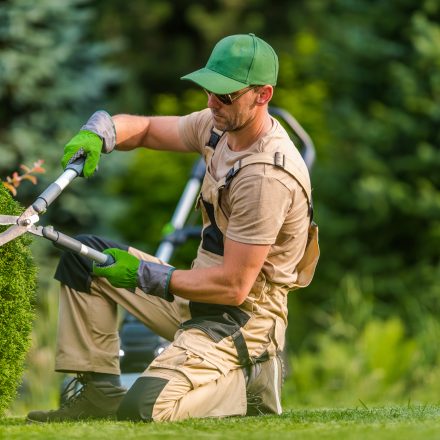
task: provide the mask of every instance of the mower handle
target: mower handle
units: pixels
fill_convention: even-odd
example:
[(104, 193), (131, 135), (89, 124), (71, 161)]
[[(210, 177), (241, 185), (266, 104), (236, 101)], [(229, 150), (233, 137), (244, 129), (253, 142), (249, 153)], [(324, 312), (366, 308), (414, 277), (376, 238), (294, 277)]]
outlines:
[(280, 118), (287, 124), (294, 134), (302, 144), (302, 149), (301, 154), (310, 172), (314, 162), (316, 154), (314, 144), (311, 138), (301, 125), (290, 113), (283, 109), (278, 107), (269, 107), (269, 111), (271, 115), (276, 116)]

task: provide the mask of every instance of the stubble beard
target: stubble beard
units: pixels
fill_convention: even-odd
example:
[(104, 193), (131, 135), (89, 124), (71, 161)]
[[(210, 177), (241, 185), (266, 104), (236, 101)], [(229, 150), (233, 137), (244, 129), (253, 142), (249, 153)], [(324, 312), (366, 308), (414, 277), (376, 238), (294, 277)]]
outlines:
[[(241, 129), (246, 125), (242, 123), (241, 124), (238, 117), (225, 116), (223, 115), (217, 114), (217, 116), (221, 116), (221, 119), (214, 119), (214, 127), (220, 131), (229, 132), (239, 131)], [(212, 113), (214, 117), (216, 115), (213, 111)]]

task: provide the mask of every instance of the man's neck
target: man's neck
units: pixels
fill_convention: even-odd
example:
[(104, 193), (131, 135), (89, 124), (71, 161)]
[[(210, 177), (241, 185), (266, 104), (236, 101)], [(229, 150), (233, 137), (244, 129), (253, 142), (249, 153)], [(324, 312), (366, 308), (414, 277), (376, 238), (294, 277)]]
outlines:
[(272, 120), (269, 114), (267, 112), (263, 117), (252, 122), (239, 130), (235, 131), (231, 131), (227, 132), (227, 141), (229, 149), (236, 152), (245, 150), (252, 146), (256, 142), (260, 139), (271, 129), (272, 125)]

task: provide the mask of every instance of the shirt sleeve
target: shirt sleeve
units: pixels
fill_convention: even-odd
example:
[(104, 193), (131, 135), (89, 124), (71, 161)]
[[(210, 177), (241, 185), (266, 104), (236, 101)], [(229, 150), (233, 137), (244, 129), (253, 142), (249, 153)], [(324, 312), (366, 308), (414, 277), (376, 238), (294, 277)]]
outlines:
[(235, 241), (248, 244), (274, 244), (287, 215), (292, 202), (292, 196), (291, 191), (281, 182), (276, 178), (265, 175), (254, 175), (244, 177), (233, 186), (230, 191), (230, 199), (231, 213), (226, 234), (227, 237)]
[(211, 111), (208, 109), (204, 109), (204, 110), (184, 116), (179, 119), (179, 133), (185, 145), (190, 149), (197, 152), (202, 153), (203, 148), (209, 140), (210, 132), (213, 124), (212, 121)]

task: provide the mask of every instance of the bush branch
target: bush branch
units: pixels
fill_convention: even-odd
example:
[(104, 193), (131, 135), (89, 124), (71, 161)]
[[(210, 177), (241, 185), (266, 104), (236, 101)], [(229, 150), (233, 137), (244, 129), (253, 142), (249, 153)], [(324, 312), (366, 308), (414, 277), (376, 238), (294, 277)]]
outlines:
[(11, 192), (14, 197), (17, 193), (16, 187), (17, 189), (23, 181), (26, 180), (30, 181), (34, 184), (38, 183), (37, 182), (37, 177), (33, 174), (41, 174), (45, 172), (45, 169), (41, 166), (44, 162), (43, 160), (39, 160), (33, 163), (32, 169), (24, 165), (20, 165), (21, 173), (20, 175), (17, 171), (13, 172), (11, 176), (7, 176), (5, 181), (0, 180), (3, 185)]

